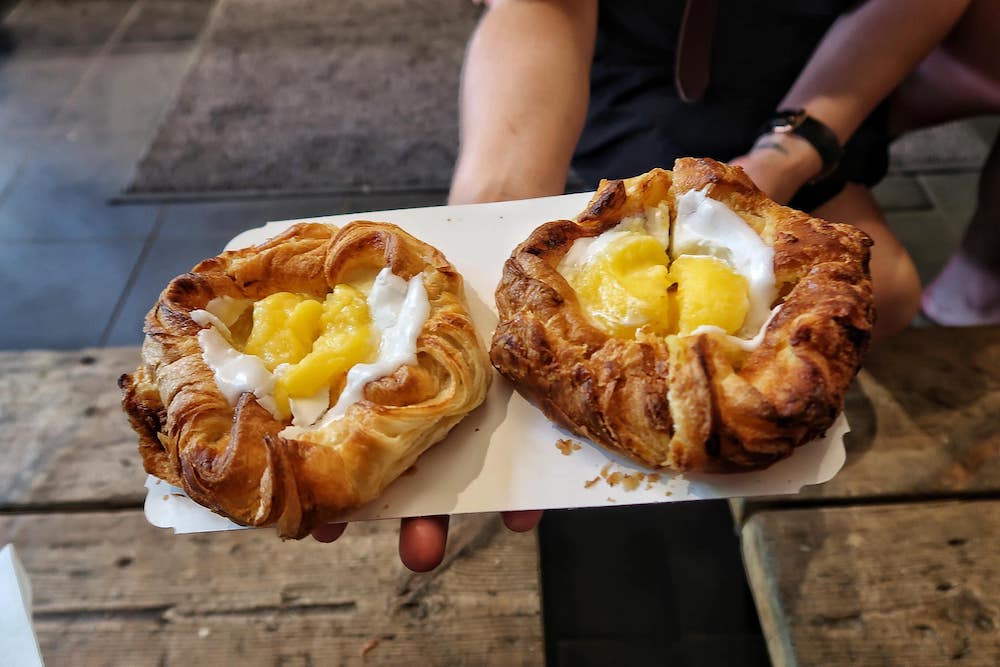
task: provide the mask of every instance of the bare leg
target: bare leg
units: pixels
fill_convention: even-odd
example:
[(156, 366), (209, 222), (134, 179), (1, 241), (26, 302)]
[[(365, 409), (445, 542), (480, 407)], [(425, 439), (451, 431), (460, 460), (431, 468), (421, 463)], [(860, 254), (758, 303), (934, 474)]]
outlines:
[(973, 0), (954, 28), (940, 45), (918, 66), (893, 95), (890, 122), (891, 130), (894, 136), (912, 130), (971, 116), (1000, 113), (1000, 48), (996, 45), (1000, 31), (1000, 14), (995, 0)]
[(812, 212), (816, 216), (830, 221), (851, 223), (864, 231), (874, 239), (871, 266), (877, 319), (873, 332), (873, 342), (877, 343), (905, 329), (917, 313), (920, 301), (920, 281), (914, 263), (906, 250), (889, 228), (882, 213), (869, 189), (859, 184), (849, 183), (841, 193)]
[(966, 230), (959, 248), (951, 257), (941, 272), (929, 285), (922, 296), (922, 310), (932, 321), (945, 326), (965, 326), (1000, 324), (1000, 140), (994, 144), (980, 177), (977, 209)]
[[(1000, 34), (1000, 13), (995, 0), (974, 0), (953, 31), (901, 86), (893, 98), (891, 125), (895, 134), (909, 130), (970, 116), (1000, 113), (1000, 51), (997, 47), (997, 39)], [(967, 228), (959, 248), (922, 296), (922, 310), (932, 320), (945, 326), (967, 326), (1000, 323), (1000, 137), (996, 138), (980, 176), (977, 208)]]

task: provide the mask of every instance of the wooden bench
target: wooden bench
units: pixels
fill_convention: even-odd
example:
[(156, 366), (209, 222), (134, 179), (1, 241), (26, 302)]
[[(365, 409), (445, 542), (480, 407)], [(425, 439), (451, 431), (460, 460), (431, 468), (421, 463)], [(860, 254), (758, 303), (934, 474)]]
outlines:
[(395, 521), (353, 524), (342, 541), (328, 546), (310, 539), (282, 543), (270, 529), (181, 536), (150, 526), (143, 517), (144, 479), (133, 436), (120, 410), (116, 378), (139, 361), (136, 347), (65, 352), (0, 352), (0, 545), (13, 541), (34, 587), (34, 623), (47, 665), (280, 664), (470, 664), (538, 665), (544, 663), (536, 537), (508, 532), (495, 516), (459, 517), (453, 522), (445, 563), (426, 576), (410, 573), (397, 561)]
[(846, 439), (848, 457), (844, 469), (830, 483), (813, 487), (796, 496), (755, 499), (733, 505), (741, 529), (744, 559), (771, 657), (775, 665), (1000, 665), (1000, 327), (959, 330), (914, 329), (871, 353), (846, 403), (852, 431)]

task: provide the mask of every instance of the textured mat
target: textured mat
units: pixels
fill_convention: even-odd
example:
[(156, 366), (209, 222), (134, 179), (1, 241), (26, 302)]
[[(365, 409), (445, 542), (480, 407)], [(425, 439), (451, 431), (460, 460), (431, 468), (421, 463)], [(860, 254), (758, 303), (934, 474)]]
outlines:
[(892, 143), (890, 153), (892, 170), (903, 172), (932, 171), (977, 170), (981, 167), (990, 149), (992, 137), (996, 135), (997, 119), (988, 117), (977, 124), (966, 122), (954, 122), (909, 133)]
[(231, 192), (326, 192), (447, 188), (457, 149), (457, 94), (463, 50), (480, 12), (473, 2), (458, 0), (220, 0), (202, 38), (193, 65), (126, 190), (126, 195)]

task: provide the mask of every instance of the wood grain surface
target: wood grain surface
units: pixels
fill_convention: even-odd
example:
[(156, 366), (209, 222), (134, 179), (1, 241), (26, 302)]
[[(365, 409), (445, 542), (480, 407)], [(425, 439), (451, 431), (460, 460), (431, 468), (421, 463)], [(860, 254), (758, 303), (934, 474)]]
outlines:
[(1000, 660), (1000, 500), (775, 510), (754, 514), (742, 529), (744, 559), (774, 665), (888, 665), (913, 666), (950, 664), (996, 666)]
[(431, 665), (538, 665), (544, 662), (536, 534), (510, 534), (495, 515), (454, 517), (445, 563), (429, 575), (412, 574), (400, 564), (397, 553), (398, 521), (355, 523), (337, 544), (325, 545), (309, 540), (283, 542), (269, 529), (178, 536), (148, 524), (142, 513), (144, 475), (133, 435), (119, 406), (118, 376), (138, 364), (139, 348), (112, 348), (75, 351), (0, 352), (0, 545), (13, 542), (34, 588), (34, 622), (46, 665), (174, 665), (211, 664), (278, 665), (426, 664)]
[(514, 534), (504, 529), (495, 515), (455, 518), (445, 563), (431, 574), (411, 574), (397, 561), (397, 522), (368, 522), (351, 525), (343, 538), (330, 546), (310, 540), (282, 542), (268, 529), (180, 536), (149, 526), (139, 510), (0, 516), (0, 543), (14, 542), (34, 587), (34, 621), (47, 665), (362, 664), (534, 665), (543, 663), (536, 537), (532, 534)]
[(124, 372), (134, 370), (139, 361), (139, 348), (130, 347), (61, 351), (0, 352), (0, 507), (4, 510), (62, 505), (103, 506), (139, 506), (145, 495), (143, 484), (145, 477), (136, 448), (136, 439), (121, 411), (117, 378)]
[(852, 430), (845, 438), (847, 460), (843, 469), (828, 483), (804, 488), (800, 494), (749, 499), (735, 510), (738, 516), (778, 504), (825, 504), (873, 498), (926, 498), (1000, 494), (1000, 326), (963, 329), (910, 329), (871, 352), (848, 395), (845, 410)]

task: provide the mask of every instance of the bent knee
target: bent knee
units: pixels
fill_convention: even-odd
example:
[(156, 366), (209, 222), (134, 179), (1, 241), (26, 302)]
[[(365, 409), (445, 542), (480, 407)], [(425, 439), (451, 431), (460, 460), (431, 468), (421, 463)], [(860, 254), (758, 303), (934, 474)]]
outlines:
[(876, 322), (873, 332), (873, 341), (882, 340), (900, 332), (907, 327), (919, 311), (922, 287), (916, 267), (908, 251), (892, 232), (869, 189), (857, 184), (849, 184), (842, 192), (814, 212), (818, 216), (832, 221), (849, 223), (867, 233), (874, 240), (870, 264), (876, 314)]
[(900, 333), (911, 323), (919, 311), (922, 288), (918, 273), (912, 259), (901, 245), (899, 254), (895, 252), (891, 262), (887, 261), (877, 265), (873, 260), (872, 276), (876, 315), (876, 322), (873, 332), (873, 338), (876, 342)]

